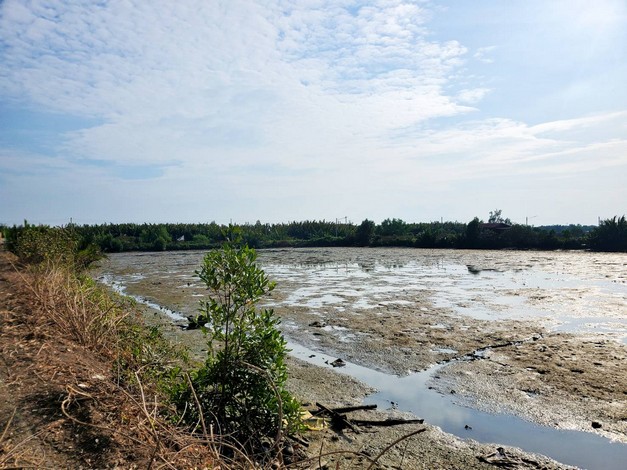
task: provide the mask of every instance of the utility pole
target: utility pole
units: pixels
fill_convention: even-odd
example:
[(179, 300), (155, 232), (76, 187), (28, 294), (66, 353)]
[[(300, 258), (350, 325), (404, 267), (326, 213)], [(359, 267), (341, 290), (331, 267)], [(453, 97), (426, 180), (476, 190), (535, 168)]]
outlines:
[[(338, 218), (336, 216), (335, 224), (336, 222), (336, 238), (338, 235), (338, 231), (340, 222), (342, 218), (343, 217)], [(348, 223), (347, 218), (347, 216), (344, 217), (345, 223), (346, 224)]]

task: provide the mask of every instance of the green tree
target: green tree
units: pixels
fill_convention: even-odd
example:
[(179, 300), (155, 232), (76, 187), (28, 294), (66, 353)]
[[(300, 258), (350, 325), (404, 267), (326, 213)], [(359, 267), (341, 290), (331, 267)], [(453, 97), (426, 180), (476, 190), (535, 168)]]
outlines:
[(228, 241), (220, 250), (213, 250), (207, 254), (197, 275), (206, 285), (210, 293), (209, 300), (201, 302), (201, 324), (207, 323), (203, 329), (208, 337), (208, 356), (204, 365), (191, 374), (192, 389), (184, 387), (179, 391), (175, 401), (186, 410), (196, 409), (195, 391), (203, 413), (194, 412), (186, 414), (186, 421), (195, 425), (202, 416), (214, 418), (223, 436), (229, 436), (233, 443), (241, 445), (248, 451), (257, 451), (266, 436), (277, 436), (275, 444), (279, 443), (285, 421), (291, 432), (299, 426), (299, 404), (286, 390), (287, 371), (285, 360), (287, 353), (286, 342), (278, 329), (279, 321), (271, 309), (257, 310), (256, 303), (274, 288), (274, 284), (256, 264), (256, 251), (246, 246), (236, 247)]
[(476, 247), (478, 243), (481, 230), (481, 222), (477, 216), (470, 222), (469, 222), (466, 228), (466, 243), (468, 247)]
[(512, 223), (510, 219), (508, 218), (503, 218), (502, 215), (502, 210), (498, 209), (495, 209), (495, 211), (490, 211), (489, 216), (488, 223), (505, 223), (511, 225)]
[(627, 252), (627, 220), (624, 215), (621, 217), (615, 217), (603, 221), (590, 233), (589, 242), (593, 249), (601, 251), (623, 251)]
[(394, 218), (388, 219), (383, 220), (380, 226), (380, 232), (382, 236), (400, 236), (406, 234), (407, 230), (407, 224), (401, 219)]
[(356, 230), (355, 237), (355, 243), (359, 246), (366, 246), (370, 245), (373, 239), (375, 230), (375, 222), (365, 219), (359, 226)]

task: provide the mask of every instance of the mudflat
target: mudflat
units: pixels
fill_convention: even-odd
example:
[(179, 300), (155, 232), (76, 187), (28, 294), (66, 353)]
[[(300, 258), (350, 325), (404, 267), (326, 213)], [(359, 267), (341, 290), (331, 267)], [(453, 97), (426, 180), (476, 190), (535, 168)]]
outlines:
[[(433, 250), (336, 249), (262, 250), (258, 261), (278, 286), (264, 303), (281, 317), (284, 334), (293, 342), (367, 368), (401, 376), (421, 371), (436, 363), (447, 363), (429, 379), (429, 387), (464, 405), (489, 412), (508, 413), (545, 426), (600, 434), (623, 446), (627, 443), (627, 357), (624, 339), (627, 317), (627, 272), (625, 256), (582, 253), (448, 252)], [(466, 425), (467, 434), (457, 437), (427, 423), (337, 432), (328, 429), (311, 433), (312, 448), (332, 467), (340, 461), (340, 468), (367, 468), (368, 460), (353, 453), (362, 452), (374, 458), (391, 443), (421, 428), (427, 429), (395, 444), (378, 461), (393, 468), (483, 468), (510, 463), (518, 468), (573, 468), (542, 457), (508, 447), (499, 454), (499, 443), (481, 444), (473, 440), (472, 422)], [(146, 311), (149, 319), (162, 325), (174, 341), (186, 343), (202, 357), (204, 341), (199, 331), (183, 331), (184, 316), (194, 315), (205, 290), (193, 276), (203, 253), (179, 253), (114, 255), (95, 272), (95, 276), (139, 298), (168, 309)], [(290, 389), (304, 402), (337, 406), (356, 405), (375, 390), (328, 365), (322, 367), (294, 358), (290, 361)], [(364, 419), (412, 416), (393, 403), (385, 410), (356, 412), (350, 416)]]

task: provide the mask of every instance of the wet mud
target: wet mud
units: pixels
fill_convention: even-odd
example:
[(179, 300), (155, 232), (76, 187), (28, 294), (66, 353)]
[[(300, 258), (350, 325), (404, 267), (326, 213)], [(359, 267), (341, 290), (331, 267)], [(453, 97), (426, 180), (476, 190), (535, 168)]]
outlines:
[[(507, 413), (550, 427), (596, 433), (627, 444), (627, 256), (620, 254), (517, 252), (490, 252), (395, 249), (305, 249), (260, 251), (259, 262), (269, 276), (277, 282), (277, 287), (263, 303), (281, 316), (283, 332), (290, 341), (358, 365), (402, 377), (440, 363), (448, 364), (431, 377), (428, 386), (442, 394), (454, 395), (456, 403), (490, 412)], [(184, 317), (197, 314), (198, 302), (206, 292), (193, 275), (203, 255), (199, 252), (149, 254), (145, 253), (113, 255), (93, 275), (106, 283), (118, 282), (127, 292), (172, 310), (170, 318), (152, 312), (153, 319), (169, 326), (174, 340), (194, 344), (200, 353), (203, 337), (197, 332), (183, 332)], [(350, 377), (292, 358), (290, 386), (302, 400), (325, 401), (333, 405), (357, 404), (373, 390)], [(471, 440), (460, 440), (440, 432), (436, 446), (432, 430), (413, 439), (426, 443), (427, 436), (437, 451), (430, 465), (402, 468), (447, 468), (445, 454), (456, 451), (471, 459), (460, 467), (483, 468), (476, 455), (491, 449)], [(391, 438), (403, 430), (386, 430), (378, 439)], [(391, 405), (388, 414), (402, 413)]]

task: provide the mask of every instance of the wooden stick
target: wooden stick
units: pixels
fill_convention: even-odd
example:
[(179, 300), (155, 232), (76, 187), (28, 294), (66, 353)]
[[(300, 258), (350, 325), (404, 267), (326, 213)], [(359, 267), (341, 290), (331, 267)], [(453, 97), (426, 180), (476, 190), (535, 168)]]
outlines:
[(340, 414), (333, 410), (328, 408), (320, 403), (316, 403), (316, 406), (321, 409), (326, 413), (330, 415), (332, 422), (331, 420), (332, 425), (340, 426), (338, 427), (342, 428), (347, 427), (351, 429), (354, 433), (359, 433), (359, 431), (349, 420), (345, 415)]
[(357, 420), (353, 419), (352, 422), (357, 425), (374, 426), (390, 426), (408, 424), (416, 424), (414, 423), (422, 424), (424, 421), (424, 419), (395, 419), (390, 418), (383, 420)]
[(374, 405), (365, 405), (351, 406), (345, 407), (333, 408), (333, 412), (334, 411), (338, 413), (345, 413), (354, 411), (365, 410), (372, 410), (377, 409), (377, 404), (372, 404)]

